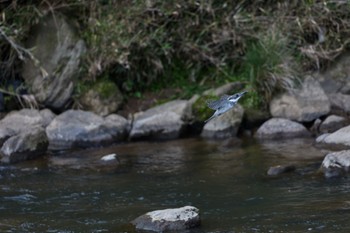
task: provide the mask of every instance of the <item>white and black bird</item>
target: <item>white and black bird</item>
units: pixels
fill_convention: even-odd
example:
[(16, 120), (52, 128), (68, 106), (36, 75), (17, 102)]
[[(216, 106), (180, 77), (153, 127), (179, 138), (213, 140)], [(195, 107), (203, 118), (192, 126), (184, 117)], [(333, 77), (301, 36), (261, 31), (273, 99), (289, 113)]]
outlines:
[(219, 116), (233, 108), (237, 103), (238, 101), (247, 91), (245, 91), (243, 92), (237, 93), (233, 95), (223, 95), (220, 99), (216, 100), (211, 100), (207, 101), (207, 106), (212, 109), (217, 111), (208, 119), (204, 122), (206, 123), (212, 119), (218, 116)]

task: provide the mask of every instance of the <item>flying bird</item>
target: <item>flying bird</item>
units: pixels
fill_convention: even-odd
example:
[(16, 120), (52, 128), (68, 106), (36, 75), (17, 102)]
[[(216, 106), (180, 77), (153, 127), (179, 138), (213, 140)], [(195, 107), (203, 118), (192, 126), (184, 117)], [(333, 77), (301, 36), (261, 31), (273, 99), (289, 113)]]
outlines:
[(206, 123), (212, 119), (218, 116), (219, 116), (233, 108), (237, 103), (238, 101), (247, 91), (242, 92), (232, 95), (223, 95), (220, 99), (216, 100), (211, 100), (207, 101), (207, 106), (211, 109), (216, 110), (214, 114), (208, 119), (204, 122)]

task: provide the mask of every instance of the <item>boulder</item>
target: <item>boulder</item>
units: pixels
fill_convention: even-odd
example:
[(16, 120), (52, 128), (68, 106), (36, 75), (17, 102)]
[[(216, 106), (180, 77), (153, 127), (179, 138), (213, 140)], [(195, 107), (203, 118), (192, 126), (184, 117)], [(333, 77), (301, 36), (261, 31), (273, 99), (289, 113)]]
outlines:
[(123, 117), (116, 115), (112, 115), (105, 118), (102, 117), (90, 112), (78, 110), (69, 110), (54, 118), (54, 119), (46, 129), (46, 131), (49, 141), (49, 149), (54, 150), (59, 150), (77, 147), (86, 148), (111, 143), (125, 139), (129, 126), (129, 122)]
[(316, 138), (316, 142), (320, 144), (323, 144), (332, 146), (336, 146), (344, 148), (350, 147), (350, 126), (346, 126), (332, 133), (323, 134)]
[(350, 72), (350, 53), (345, 51), (341, 54), (341, 55), (334, 60), (329, 68), (324, 72), (320, 73), (316, 73), (317, 77), (326, 93), (335, 93), (340, 92), (346, 95), (349, 90)]
[(38, 102), (48, 107), (59, 110), (64, 109), (66, 105), (71, 98), (74, 87), (74, 79), (78, 76), (80, 68), (80, 60), (86, 49), (84, 41), (79, 39), (76, 32), (71, 23), (62, 14), (48, 14), (30, 31), (28, 40), (25, 46), (30, 49), (35, 59), (29, 60), (23, 64), (21, 75), (24, 79), (30, 91), (35, 97)]
[(182, 208), (160, 210), (149, 212), (145, 214), (140, 216), (131, 222), (137, 230), (152, 231), (156, 232), (173, 231), (181, 231), (199, 226), (200, 224), (199, 210), (197, 208), (190, 206), (180, 207)]
[(191, 117), (192, 113), (191, 106), (188, 101), (182, 100), (174, 100), (147, 110), (147, 111), (135, 114), (134, 120), (130, 134), (131, 139), (145, 138), (166, 139), (171, 139), (178, 138), (185, 129)]
[(104, 81), (104, 80), (95, 84), (95, 86), (82, 95), (79, 102), (81, 103), (85, 110), (90, 111), (102, 116), (106, 116), (114, 112), (116, 112), (121, 105), (123, 101), (123, 96), (119, 89), (117, 85), (110, 81)]
[(244, 110), (238, 103), (233, 109), (229, 111), (218, 117), (214, 118), (205, 124), (205, 125), (201, 133), (201, 136), (207, 138), (225, 138), (232, 137), (236, 136), (241, 123), (243, 118)]
[(39, 111), (35, 109), (23, 109), (19, 111), (13, 111), (6, 115), (0, 122), (0, 145), (2, 145), (8, 138), (16, 135), (22, 132), (26, 131), (30, 128), (38, 126), (46, 127), (51, 120), (54, 115), (49, 109)]
[(328, 95), (330, 100), (332, 112), (336, 114), (342, 114), (349, 115), (350, 113), (350, 95), (343, 94), (339, 93), (332, 93)]
[(257, 138), (264, 139), (275, 139), (290, 138), (303, 137), (307, 137), (311, 136), (310, 132), (301, 124), (287, 119), (277, 118), (271, 118), (271, 119), (265, 122), (257, 131), (255, 135)]
[(302, 122), (309, 122), (329, 113), (330, 111), (330, 102), (327, 96), (321, 87), (318, 81), (310, 76), (304, 80), (300, 89), (296, 89), (291, 91), (290, 93), (286, 93), (275, 97), (270, 103), (270, 111), (272, 116), (278, 118), (285, 118), (291, 120)]
[(14, 163), (27, 160), (32, 159), (44, 154), (48, 147), (48, 139), (44, 128), (40, 126), (36, 126), (31, 128), (30, 128), (25, 131), (21, 132), (15, 136), (10, 137), (3, 145), (0, 150), (2, 157), (1, 161), (5, 163)]
[(341, 128), (347, 125), (348, 123), (347, 119), (343, 117), (335, 115), (330, 115), (320, 124), (319, 128), (319, 132), (322, 133), (332, 133)]
[(329, 178), (339, 176), (348, 172), (349, 172), (350, 164), (350, 150), (342, 150), (344, 151), (333, 152), (326, 155), (322, 163), (321, 168), (322, 172), (324, 173), (325, 177)]

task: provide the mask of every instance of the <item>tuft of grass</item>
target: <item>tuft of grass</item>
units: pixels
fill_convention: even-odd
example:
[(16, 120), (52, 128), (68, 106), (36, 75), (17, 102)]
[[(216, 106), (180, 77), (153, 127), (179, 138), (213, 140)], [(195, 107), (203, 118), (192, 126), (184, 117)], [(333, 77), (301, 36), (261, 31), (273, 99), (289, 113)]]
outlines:
[(293, 55), (293, 51), (289, 46), (288, 36), (283, 36), (277, 29), (272, 28), (268, 31), (258, 35), (258, 39), (252, 41), (248, 44), (241, 69), (241, 74), (247, 78), (253, 90), (254, 95), (251, 94), (252, 106), (261, 104), (266, 105), (271, 99), (274, 94), (279, 91), (287, 91), (292, 89), (298, 82), (298, 75), (299, 73), (295, 59)]

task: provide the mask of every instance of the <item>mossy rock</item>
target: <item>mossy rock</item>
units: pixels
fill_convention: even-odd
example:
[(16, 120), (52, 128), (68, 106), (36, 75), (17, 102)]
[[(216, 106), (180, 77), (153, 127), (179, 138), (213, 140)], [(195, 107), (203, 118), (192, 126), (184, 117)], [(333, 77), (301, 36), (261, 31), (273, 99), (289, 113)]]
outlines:
[(204, 121), (208, 119), (214, 112), (215, 111), (209, 108), (208, 109), (207, 102), (209, 100), (216, 99), (220, 98), (216, 96), (211, 94), (207, 95), (204, 95), (200, 97), (195, 101), (194, 102), (192, 108), (193, 114), (197, 122), (198, 121)]
[(123, 101), (123, 96), (119, 89), (117, 85), (111, 81), (107, 80), (101, 80), (94, 84), (89, 87), (85, 86), (82, 87), (83, 93), (79, 99), (80, 103), (83, 105), (85, 110), (91, 111), (103, 116), (105, 116), (116, 111), (121, 105)]

